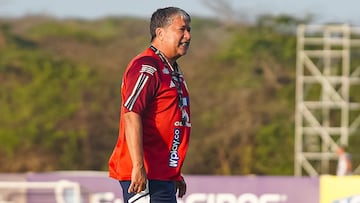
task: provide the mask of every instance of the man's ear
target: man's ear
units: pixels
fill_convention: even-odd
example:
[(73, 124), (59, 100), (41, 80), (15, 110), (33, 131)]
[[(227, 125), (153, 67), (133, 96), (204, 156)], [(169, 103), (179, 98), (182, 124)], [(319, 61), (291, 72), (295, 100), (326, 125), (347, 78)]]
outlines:
[(157, 28), (155, 31), (157, 37), (161, 42), (163, 40), (164, 36), (164, 32), (163, 28)]

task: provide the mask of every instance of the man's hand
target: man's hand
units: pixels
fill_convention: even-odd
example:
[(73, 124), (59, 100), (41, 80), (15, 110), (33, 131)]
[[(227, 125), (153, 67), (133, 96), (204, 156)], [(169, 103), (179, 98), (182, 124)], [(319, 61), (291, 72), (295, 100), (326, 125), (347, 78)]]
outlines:
[(146, 189), (147, 178), (145, 168), (143, 167), (139, 167), (141, 168), (134, 167), (132, 170), (132, 174), (131, 181), (130, 185), (128, 189), (128, 193), (139, 193), (144, 190)]
[(185, 195), (186, 191), (186, 183), (183, 177), (181, 177), (181, 180), (177, 181), (175, 181), (176, 192), (178, 193), (178, 197), (181, 198)]

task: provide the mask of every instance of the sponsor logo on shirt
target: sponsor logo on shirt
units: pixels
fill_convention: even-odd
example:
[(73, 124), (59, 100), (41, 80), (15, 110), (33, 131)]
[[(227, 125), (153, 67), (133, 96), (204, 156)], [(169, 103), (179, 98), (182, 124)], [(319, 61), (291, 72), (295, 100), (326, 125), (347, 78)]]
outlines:
[(178, 150), (180, 143), (180, 129), (176, 128), (175, 127), (174, 132), (172, 146), (170, 150), (169, 165), (169, 166), (174, 168), (178, 166), (179, 159), (180, 159), (178, 154)]

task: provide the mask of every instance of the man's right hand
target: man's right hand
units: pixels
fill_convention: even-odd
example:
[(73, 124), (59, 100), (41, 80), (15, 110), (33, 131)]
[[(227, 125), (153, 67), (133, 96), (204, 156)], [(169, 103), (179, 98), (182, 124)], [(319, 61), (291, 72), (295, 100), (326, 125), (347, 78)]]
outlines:
[(142, 165), (142, 167), (133, 167), (132, 172), (131, 183), (128, 189), (128, 193), (140, 193), (140, 192), (145, 190), (146, 188), (147, 178), (145, 169)]

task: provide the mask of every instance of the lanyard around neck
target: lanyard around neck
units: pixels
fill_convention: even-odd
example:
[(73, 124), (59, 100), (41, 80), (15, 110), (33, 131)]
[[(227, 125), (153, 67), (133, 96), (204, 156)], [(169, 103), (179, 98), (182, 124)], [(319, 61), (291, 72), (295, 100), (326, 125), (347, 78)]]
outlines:
[(184, 106), (183, 99), (183, 92), (181, 88), (181, 86), (182, 80), (180, 76), (181, 74), (179, 70), (178, 66), (176, 62), (175, 61), (174, 66), (172, 66), (163, 54), (162, 52), (152, 45), (150, 47), (154, 52), (157, 56), (158, 55), (165, 66), (169, 66), (169, 67), (171, 70), (171, 77), (174, 84), (177, 90), (179, 101), (179, 106), (181, 110), (182, 110)]
[(169, 66), (169, 67), (172, 71), (173, 72), (177, 72), (175, 73), (180, 74), (179, 70), (178, 65), (175, 61), (174, 66), (168, 61), (162, 52), (152, 45), (150, 47), (154, 52), (155, 54), (159, 56), (164, 65)]

